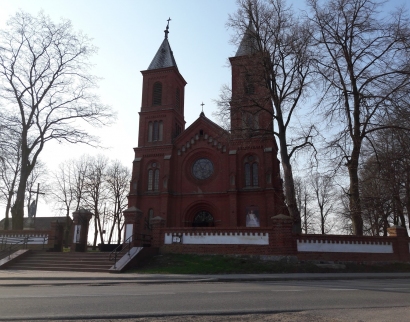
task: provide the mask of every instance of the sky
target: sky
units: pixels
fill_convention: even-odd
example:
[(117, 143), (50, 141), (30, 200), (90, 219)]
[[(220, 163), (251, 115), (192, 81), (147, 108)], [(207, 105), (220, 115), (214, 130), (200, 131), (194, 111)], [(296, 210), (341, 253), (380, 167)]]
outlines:
[[(146, 70), (163, 40), (167, 19), (171, 18), (169, 30), (169, 41), (180, 72), (187, 82), (185, 89), (185, 118), (187, 127), (200, 115), (202, 101), (205, 115), (213, 120), (212, 114), (216, 109), (215, 101), (223, 84), (230, 84), (230, 71), (228, 57), (234, 56), (237, 48), (230, 41), (233, 31), (226, 28), (228, 16), (236, 11), (236, 0), (102, 0), (0, 0), (0, 28), (4, 28), (7, 19), (20, 9), (34, 15), (42, 11), (55, 22), (63, 18), (71, 20), (74, 30), (83, 32), (93, 39), (93, 44), (99, 48), (98, 54), (91, 59), (94, 65), (93, 73), (101, 79), (98, 91), (102, 103), (110, 105), (118, 114), (116, 123), (95, 132), (101, 138), (101, 144), (107, 149), (96, 149), (79, 145), (48, 143), (41, 155), (41, 160), (47, 164), (49, 171), (55, 170), (59, 164), (68, 159), (76, 159), (85, 153), (93, 155), (101, 153), (107, 155), (111, 160), (117, 159), (131, 168), (133, 157), (133, 147), (137, 146), (139, 121), (138, 114), (141, 105), (142, 77), (140, 71)], [(58, 215), (44, 201), (39, 201), (37, 216), (49, 216)], [(296, 9), (303, 8), (304, 0), (287, 1)], [(406, 0), (390, 1), (393, 6), (404, 4)], [(4, 212), (0, 206), (0, 219), (4, 217)]]

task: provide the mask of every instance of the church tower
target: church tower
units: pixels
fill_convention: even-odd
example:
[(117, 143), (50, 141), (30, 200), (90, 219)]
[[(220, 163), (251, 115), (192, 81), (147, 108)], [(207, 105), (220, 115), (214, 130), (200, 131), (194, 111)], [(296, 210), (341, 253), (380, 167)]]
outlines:
[(231, 132), (234, 138), (246, 138), (266, 136), (272, 136), (273, 132), (273, 110), (268, 89), (266, 87), (266, 74), (264, 70), (264, 59), (270, 59), (260, 49), (258, 43), (255, 29), (251, 21), (250, 21), (235, 56), (229, 58), (232, 69), (232, 92), (230, 116), (231, 118)]
[(184, 89), (186, 82), (179, 72), (172, 50), (168, 41), (169, 25), (169, 20), (165, 32), (165, 37), (157, 52), (147, 70), (141, 72), (143, 76), (142, 103), (140, 114), (139, 134), (138, 147), (147, 146), (170, 145), (175, 137), (177, 137), (183, 130), (185, 126), (184, 115)]
[[(173, 150), (173, 141), (185, 130), (184, 109), (184, 90), (186, 82), (179, 72), (168, 38), (169, 30), (169, 19), (165, 31), (165, 37), (147, 70), (141, 72), (143, 77), (141, 108), (139, 114), (139, 130), (138, 147), (134, 148), (135, 154), (133, 165), (132, 178), (128, 200), (129, 207), (137, 207), (143, 211), (146, 217), (152, 217), (152, 215), (166, 214), (168, 207), (168, 183), (170, 176), (170, 161)], [(156, 206), (155, 212), (151, 204)]]

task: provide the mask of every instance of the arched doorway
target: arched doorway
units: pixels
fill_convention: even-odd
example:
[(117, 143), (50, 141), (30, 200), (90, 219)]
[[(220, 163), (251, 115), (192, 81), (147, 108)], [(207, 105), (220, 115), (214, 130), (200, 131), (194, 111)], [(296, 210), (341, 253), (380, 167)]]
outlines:
[(193, 227), (213, 227), (214, 225), (214, 219), (211, 213), (210, 212), (201, 210), (195, 214), (192, 224)]

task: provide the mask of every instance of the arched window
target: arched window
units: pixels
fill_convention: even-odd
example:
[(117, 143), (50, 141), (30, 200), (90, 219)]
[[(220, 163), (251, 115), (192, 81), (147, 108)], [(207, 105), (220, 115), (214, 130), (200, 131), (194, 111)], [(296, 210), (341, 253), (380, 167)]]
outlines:
[(159, 172), (158, 165), (156, 162), (152, 162), (149, 167), (148, 172), (148, 191), (158, 191), (159, 189)]
[(163, 122), (161, 121), (159, 121), (159, 127), (158, 132), (159, 130), (158, 137), (158, 141), (162, 141), (163, 139)]
[(153, 190), (153, 170), (151, 169), (149, 170), (148, 171), (148, 190), (151, 191)]
[(153, 105), (161, 105), (162, 103), (162, 83), (158, 82), (155, 82), (153, 86)]
[(177, 123), (175, 123), (175, 136), (173, 137), (176, 137), (180, 134), (182, 130), (181, 131), (181, 126)]
[(152, 142), (153, 138), (153, 122), (149, 122), (148, 125), (148, 142)]
[(250, 165), (249, 163), (245, 163), (245, 186), (247, 186), (247, 187), (251, 185), (251, 172)]
[(253, 95), (255, 92), (255, 88), (250, 74), (246, 74), (245, 77), (244, 86), (245, 94), (249, 95)]
[(255, 130), (259, 129), (259, 114), (257, 113), (245, 112), (244, 111), (242, 115), (243, 129), (248, 130)]
[(154, 190), (157, 191), (159, 190), (159, 169), (156, 169), (154, 172)]
[(214, 219), (212, 215), (209, 212), (205, 211), (199, 211), (195, 216), (192, 224), (194, 228), (195, 227), (210, 227), (214, 226)]
[(158, 121), (154, 121), (153, 126), (153, 141), (158, 141), (159, 133), (159, 126)]
[(245, 187), (255, 187), (259, 186), (258, 173), (258, 163), (255, 156), (248, 156), (245, 160), (244, 168), (245, 172)]
[(148, 142), (158, 141), (162, 141), (163, 139), (163, 121), (156, 121), (152, 122), (149, 122), (148, 125)]

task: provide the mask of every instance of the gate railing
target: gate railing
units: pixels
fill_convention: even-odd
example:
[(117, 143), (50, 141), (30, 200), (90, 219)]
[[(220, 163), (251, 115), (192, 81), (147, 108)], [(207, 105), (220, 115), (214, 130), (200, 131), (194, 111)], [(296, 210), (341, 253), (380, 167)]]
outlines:
[(142, 242), (142, 246), (147, 247), (151, 246), (151, 242), (152, 238), (150, 234), (137, 234), (131, 236), (121, 244), (114, 249), (110, 254), (109, 257), (109, 261), (114, 261), (114, 269), (118, 268), (116, 266), (119, 259), (118, 257), (120, 253), (123, 253), (126, 249), (126, 253), (130, 258), (131, 256), (130, 251), (132, 247), (134, 239), (136, 241), (140, 241)]

